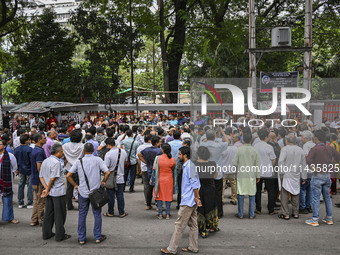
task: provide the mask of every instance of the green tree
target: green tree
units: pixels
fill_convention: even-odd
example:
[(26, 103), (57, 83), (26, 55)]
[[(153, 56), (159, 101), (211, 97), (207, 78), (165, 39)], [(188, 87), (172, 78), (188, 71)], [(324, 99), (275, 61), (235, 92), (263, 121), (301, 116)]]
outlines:
[(85, 61), (87, 61), (87, 73), (83, 73), (83, 77), (90, 86), (85, 89), (91, 91), (92, 97), (100, 101), (105, 101), (109, 98), (113, 98), (116, 91), (120, 84), (119, 66), (126, 66), (130, 55), (131, 47), (131, 39), (133, 42), (132, 47), (134, 51), (133, 58), (136, 58), (143, 44), (136, 29), (132, 31), (128, 24), (127, 18), (120, 14), (112, 10), (108, 10), (104, 12), (97, 11), (97, 8), (86, 8), (84, 7), (94, 6), (89, 3), (89, 5), (82, 6), (76, 10), (70, 22), (75, 30), (75, 35), (77, 42), (88, 46), (85, 52)]
[(75, 94), (73, 89), (70, 85), (73, 69), (72, 71), (71, 61), (75, 48), (75, 44), (72, 38), (68, 35), (68, 31), (60, 26), (60, 24), (55, 22), (55, 13), (50, 9), (45, 9), (42, 15), (37, 19), (29, 36), (24, 44), (21, 48), (17, 49), (15, 53), (17, 60), (15, 71), (15, 75), (19, 83), (17, 89), (18, 95), (14, 97), (14, 102), (21, 102), (37, 100), (47, 101), (49, 100), (70, 101), (74, 100)]

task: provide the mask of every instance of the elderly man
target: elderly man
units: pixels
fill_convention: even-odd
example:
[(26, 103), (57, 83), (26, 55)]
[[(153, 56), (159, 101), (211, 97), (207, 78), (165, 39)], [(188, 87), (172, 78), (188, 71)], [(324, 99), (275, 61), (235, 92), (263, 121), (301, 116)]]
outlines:
[(300, 182), (301, 178), (303, 184), (307, 178), (306, 161), (304, 152), (301, 148), (296, 145), (296, 138), (294, 134), (289, 134), (286, 138), (286, 145), (282, 148), (279, 160), (280, 174), (279, 182), (282, 177), (281, 192), (281, 213), (278, 217), (282, 219), (288, 220), (290, 218), (289, 213), (288, 204), (289, 200), (288, 197), (288, 193), (290, 193), (293, 212), (293, 217), (297, 219), (299, 218), (299, 204)]
[[(217, 168), (222, 168), (223, 166), (222, 157), (222, 153), (226, 150), (227, 150), (229, 142), (230, 142), (227, 136), (224, 132), (222, 128), (219, 128), (219, 130), (224, 140), (224, 141), (220, 142), (216, 141), (216, 131), (212, 129), (209, 129), (206, 133), (207, 142), (201, 142), (201, 146), (203, 146), (207, 147), (211, 155), (209, 161), (213, 161), (217, 164)], [(217, 178), (215, 179), (216, 197), (217, 204), (218, 210), (218, 215), (221, 219), (223, 216), (222, 193), (223, 186), (222, 171), (219, 171), (218, 174)]]
[[(43, 239), (46, 240), (51, 238), (55, 235), (56, 241), (62, 241), (70, 238), (71, 236), (65, 233), (64, 225), (66, 220), (66, 192), (65, 187), (66, 177), (64, 173), (62, 164), (60, 160), (63, 156), (63, 152), (62, 145), (58, 144), (54, 144), (51, 149), (51, 156), (44, 161), (41, 166), (41, 170), (39, 174), (40, 180), (45, 189), (42, 193), (42, 197), (46, 197), (46, 203), (43, 226)], [(54, 224), (56, 233), (52, 233), (52, 229)]]
[(46, 142), (43, 146), (44, 151), (47, 158), (51, 156), (51, 149), (54, 144), (54, 140), (57, 139), (57, 133), (54, 131), (49, 131), (47, 134), (47, 138)]
[[(299, 213), (301, 214), (305, 214), (312, 213), (311, 202), (312, 204), (312, 196), (310, 183), (311, 177), (307, 172), (307, 177), (308, 177), (304, 184), (303, 185), (301, 181), (300, 192), (300, 206)], [(303, 150), (306, 157), (310, 151), (315, 145), (315, 143), (311, 140), (313, 139), (313, 135), (311, 131), (302, 131), (302, 134)]]

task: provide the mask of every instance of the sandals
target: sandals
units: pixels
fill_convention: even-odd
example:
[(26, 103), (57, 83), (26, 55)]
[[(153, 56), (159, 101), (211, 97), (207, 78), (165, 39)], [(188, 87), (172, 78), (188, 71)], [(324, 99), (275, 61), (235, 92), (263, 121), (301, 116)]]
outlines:
[(107, 212), (103, 214), (103, 216), (108, 217), (114, 217), (114, 214), (109, 214), (111, 213)]
[(31, 221), (30, 226), (33, 226), (31, 227), (38, 225), (40, 223), (35, 222), (37, 223), (32, 223)]
[(78, 243), (81, 245), (85, 245), (86, 244), (86, 240), (82, 241), (79, 240), (79, 237), (78, 239)]
[(174, 253), (169, 252), (166, 248), (164, 249), (159, 250), (162, 252), (160, 253), (167, 254), (176, 254)]
[(288, 217), (288, 218), (282, 214), (281, 214), (277, 216), (279, 217), (278, 218), (286, 220), (287, 220), (291, 219)]
[(161, 220), (162, 218), (163, 220), (163, 215), (157, 215), (157, 218)]
[(206, 232), (202, 232), (201, 234), (200, 232), (200, 236), (204, 239), (205, 238), (207, 238), (208, 234)]
[(20, 223), (18, 222), (20, 221), (16, 219), (12, 219), (14, 220), (9, 221), (9, 223), (16, 224)]
[(56, 240), (59, 241), (63, 241), (71, 238), (71, 235), (65, 234), (63, 238), (60, 240)]
[(171, 215), (170, 217), (170, 215), (166, 215), (166, 219), (165, 217), (166, 220), (170, 220)]
[(194, 251), (188, 248), (182, 248), (181, 250), (184, 252), (197, 253), (198, 253), (198, 251)]
[(118, 217), (123, 218), (127, 216), (129, 214), (126, 212)]
[(220, 231), (220, 229), (218, 228), (214, 229), (210, 229), (209, 232), (210, 233), (215, 233)]
[(295, 219), (299, 219), (299, 215), (293, 215), (294, 220)]
[(96, 239), (96, 244), (98, 244), (106, 240), (107, 239), (106, 235), (101, 235), (101, 238), (97, 240)]

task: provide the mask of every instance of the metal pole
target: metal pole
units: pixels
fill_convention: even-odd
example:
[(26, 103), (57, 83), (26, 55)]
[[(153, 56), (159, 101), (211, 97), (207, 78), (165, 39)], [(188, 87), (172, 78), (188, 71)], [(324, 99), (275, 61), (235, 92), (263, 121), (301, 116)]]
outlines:
[(155, 105), (156, 101), (156, 90), (155, 75), (155, 40), (153, 40), (153, 60), (152, 58), (153, 64), (153, 91), (154, 89), (153, 98), (153, 102)]
[(129, 0), (129, 6), (130, 24), (130, 49), (131, 73), (131, 81), (132, 99), (132, 104), (134, 104), (134, 75), (133, 58), (133, 37), (132, 32), (133, 34), (132, 19), (132, 0)]
[[(251, 49), (255, 49), (256, 47), (256, 37), (255, 18), (256, 20), (255, 11), (255, 0), (249, 0), (249, 48)], [(249, 87), (251, 87), (253, 92), (253, 102), (255, 106), (257, 103), (256, 81), (256, 57), (255, 53), (251, 53), (251, 51), (249, 51), (249, 79), (250, 77), (249, 83)]]
[[(305, 18), (304, 39), (304, 46), (307, 47), (312, 47), (312, 0), (306, 0), (305, 3)], [(304, 59), (303, 80), (303, 88), (307, 89), (311, 92), (311, 86), (312, 66), (312, 51), (305, 51), (304, 54)], [(309, 103), (307, 103), (307, 109), (309, 109)]]
[(0, 75), (0, 127), (3, 128), (3, 124), (2, 111), (2, 101), (3, 97), (2, 92), (2, 75)]

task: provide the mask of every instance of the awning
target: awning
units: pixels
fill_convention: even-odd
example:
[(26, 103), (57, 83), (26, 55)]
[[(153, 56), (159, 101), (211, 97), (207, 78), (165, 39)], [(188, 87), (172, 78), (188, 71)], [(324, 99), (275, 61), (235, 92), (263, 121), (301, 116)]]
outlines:
[(52, 107), (66, 105), (72, 105), (72, 103), (66, 102), (50, 102), (52, 101), (47, 102), (33, 101), (35, 102), (25, 103), (20, 105), (11, 110), (10, 112), (21, 113), (43, 113), (47, 112), (51, 110), (50, 108)]

